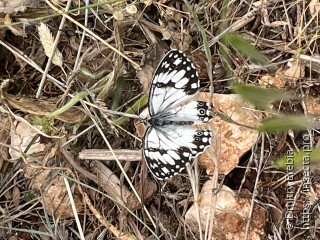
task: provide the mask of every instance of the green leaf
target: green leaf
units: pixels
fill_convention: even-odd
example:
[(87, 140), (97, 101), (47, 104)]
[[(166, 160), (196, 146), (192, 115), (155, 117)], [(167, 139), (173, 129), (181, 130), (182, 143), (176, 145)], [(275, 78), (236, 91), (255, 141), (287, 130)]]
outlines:
[(314, 167), (318, 167), (318, 166), (320, 162), (320, 149), (318, 148), (310, 148), (309, 144), (303, 147), (299, 152), (293, 152), (292, 150), (288, 150), (286, 155), (282, 157), (275, 161), (275, 166), (281, 168), (287, 168), (291, 165), (295, 166), (296, 170), (301, 169), (301, 167), (306, 166)]
[[(126, 113), (131, 114), (135, 114), (144, 106), (148, 103), (148, 94), (145, 94), (131, 107), (126, 111)], [(113, 121), (116, 125), (120, 125), (124, 122), (128, 120), (128, 117), (124, 116), (122, 116), (117, 119)]]
[(293, 96), (287, 93), (278, 90), (268, 89), (252, 85), (242, 84), (233, 84), (232, 89), (238, 94), (246, 101), (254, 105), (260, 109), (268, 109), (270, 104), (275, 101), (280, 100), (284, 100), (293, 98)]
[(228, 48), (221, 44), (219, 50), (222, 62), (224, 67), (226, 71), (226, 77), (231, 78), (233, 75), (233, 70), (232, 68), (233, 64), (228, 52), (231, 51)]
[(254, 62), (255, 62), (262, 64), (266, 64), (269, 62), (268, 58), (259, 52), (255, 47), (251, 45), (251, 43), (240, 35), (235, 33), (226, 33), (223, 37), (224, 43), (230, 46), (235, 50), (239, 52), (242, 56), (245, 56), (249, 58)]
[(111, 109), (114, 110), (119, 106), (119, 103), (121, 99), (123, 96), (123, 91), (126, 80), (125, 78), (121, 77), (119, 77), (114, 84), (114, 85), (110, 94), (110, 96), (112, 99), (112, 105)]
[(34, 116), (32, 119), (32, 124), (41, 126), (43, 132), (44, 131), (46, 133), (51, 132), (49, 131), (53, 129), (54, 122), (54, 118), (50, 117), (44, 117)]
[(308, 128), (319, 127), (320, 125), (320, 124), (314, 123), (313, 123), (309, 117), (302, 115), (292, 116), (280, 115), (272, 118), (267, 119), (262, 122), (262, 123), (258, 128), (259, 131), (266, 132), (285, 132), (289, 130), (304, 130)]

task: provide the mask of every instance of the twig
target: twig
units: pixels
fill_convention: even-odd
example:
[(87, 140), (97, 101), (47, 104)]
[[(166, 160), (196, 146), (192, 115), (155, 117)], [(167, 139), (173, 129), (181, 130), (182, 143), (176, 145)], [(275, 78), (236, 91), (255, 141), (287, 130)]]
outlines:
[[(98, 149), (83, 149), (79, 154), (79, 159), (107, 161), (114, 161), (114, 157), (111, 151), (110, 150)], [(119, 161), (141, 161), (142, 157), (142, 153), (141, 150), (116, 149), (112, 151), (117, 157)]]

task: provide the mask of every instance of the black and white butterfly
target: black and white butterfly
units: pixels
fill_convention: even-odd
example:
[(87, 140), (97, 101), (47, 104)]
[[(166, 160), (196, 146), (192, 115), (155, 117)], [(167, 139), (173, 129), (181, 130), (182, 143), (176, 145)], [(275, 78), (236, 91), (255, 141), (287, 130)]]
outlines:
[(165, 180), (181, 172), (193, 159), (204, 151), (211, 143), (211, 130), (200, 130), (190, 125), (207, 122), (211, 119), (208, 108), (208, 103), (200, 101), (193, 101), (183, 106), (178, 105), (195, 95), (200, 86), (198, 74), (193, 64), (184, 53), (178, 50), (170, 50), (163, 58), (154, 74), (150, 88), (148, 105), (150, 118), (144, 121), (148, 127), (144, 136), (143, 143), (143, 153), (149, 169), (156, 178), (160, 180)]

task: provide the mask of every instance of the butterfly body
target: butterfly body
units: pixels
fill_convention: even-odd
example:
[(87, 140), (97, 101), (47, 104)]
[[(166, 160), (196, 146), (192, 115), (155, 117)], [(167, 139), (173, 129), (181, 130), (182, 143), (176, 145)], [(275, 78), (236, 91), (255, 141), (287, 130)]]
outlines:
[(155, 127), (159, 126), (170, 125), (175, 125), (180, 126), (187, 125), (191, 125), (195, 122), (191, 121), (174, 121), (166, 120), (159, 118), (155, 117), (157, 118), (150, 118), (147, 122), (147, 126)]
[(163, 58), (155, 72), (151, 85), (149, 96), (149, 110), (150, 118), (143, 121), (148, 127), (143, 139), (143, 151), (148, 167), (154, 176), (160, 180), (164, 180), (181, 172), (193, 159), (204, 151), (211, 143), (211, 131), (199, 129), (192, 125), (208, 122), (211, 118), (208, 103), (201, 101), (192, 101), (182, 106), (181, 104), (195, 95), (200, 86), (198, 75), (194, 66), (183, 52), (176, 50), (171, 50)]

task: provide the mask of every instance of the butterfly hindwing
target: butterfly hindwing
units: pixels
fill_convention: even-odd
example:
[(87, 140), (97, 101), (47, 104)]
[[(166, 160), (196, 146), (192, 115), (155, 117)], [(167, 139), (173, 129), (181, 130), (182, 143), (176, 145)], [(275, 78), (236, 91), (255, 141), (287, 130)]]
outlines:
[(193, 64), (189, 58), (182, 52), (178, 50), (170, 50), (164, 57), (160, 63), (154, 75), (151, 85), (149, 96), (149, 107), (150, 115), (154, 116), (163, 111), (184, 101), (189, 98), (197, 92), (200, 86), (199, 79), (197, 72)]
[(147, 130), (145, 134), (143, 146), (143, 152), (149, 169), (157, 179), (164, 180), (181, 172), (193, 159), (204, 151), (211, 143), (211, 130), (201, 130), (186, 126), (181, 126), (167, 125), (160, 128), (150, 127)]

